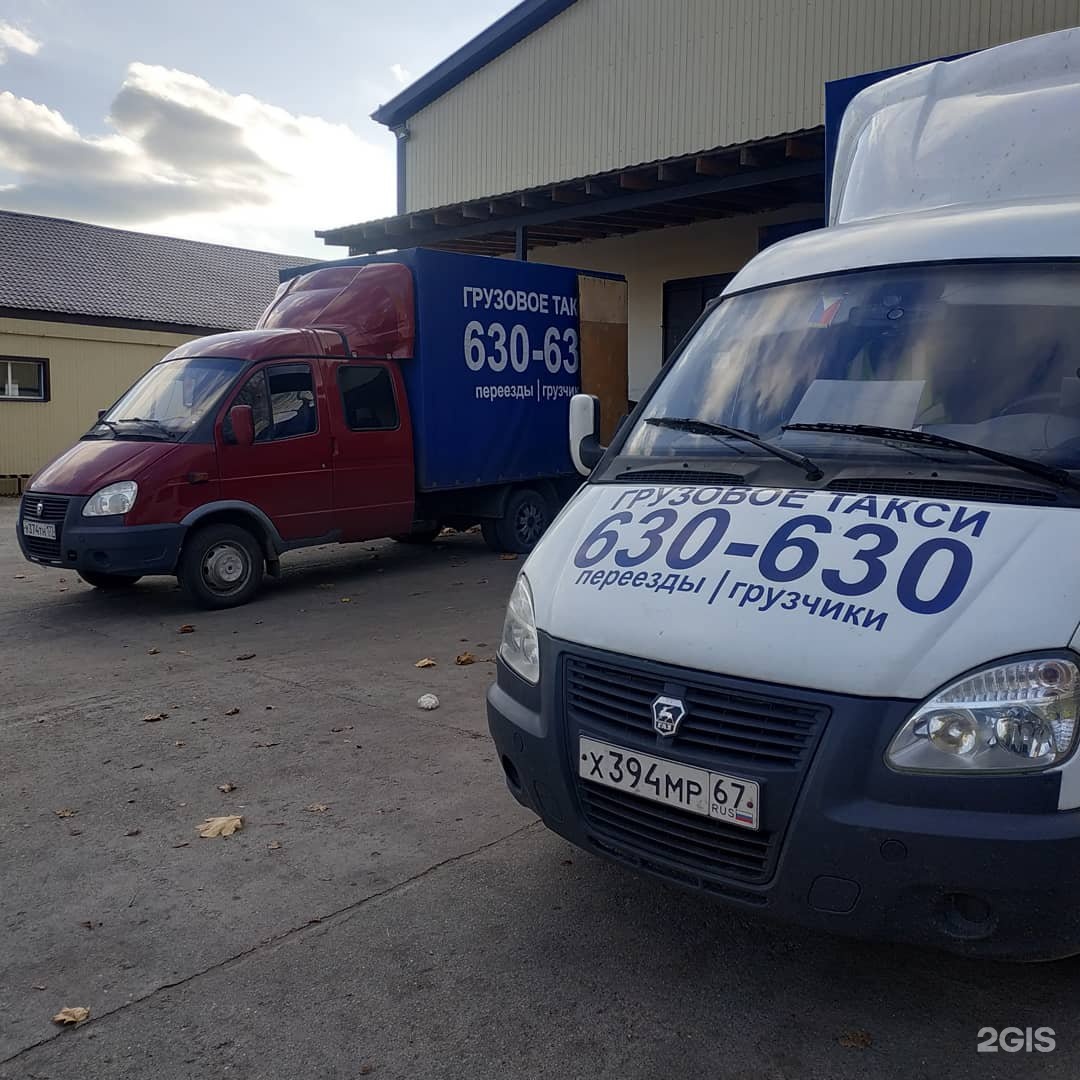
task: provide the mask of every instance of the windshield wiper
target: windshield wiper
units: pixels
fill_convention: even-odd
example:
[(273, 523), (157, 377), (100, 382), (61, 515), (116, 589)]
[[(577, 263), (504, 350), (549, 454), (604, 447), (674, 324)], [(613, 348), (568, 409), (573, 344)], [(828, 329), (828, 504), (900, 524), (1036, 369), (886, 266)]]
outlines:
[(94, 424), (90, 430), (92, 431), (95, 428), (99, 426), (106, 426), (112, 431), (114, 435), (119, 436), (120, 434), (119, 430), (113, 422), (102, 418), (99, 418)]
[(160, 432), (162, 437), (168, 441), (175, 441), (175, 434), (160, 421), (155, 419), (132, 417), (124, 417), (118, 418), (113, 422), (107, 422), (111, 425), (128, 423), (148, 425)]
[(1080, 490), (1080, 481), (1064, 469), (1044, 464), (1035, 460), (932, 433), (917, 430), (864, 424), (823, 423), (795, 423), (782, 426), (784, 431), (803, 431), (851, 435), (951, 449), (969, 452), (1070, 489)]
[(719, 439), (735, 438), (749, 443), (784, 461), (803, 469), (808, 480), (815, 481), (822, 478), (824, 474), (820, 467), (810, 459), (805, 456), (778, 446), (752, 432), (740, 428), (692, 418), (652, 417), (645, 420), (647, 424), (703, 435)]

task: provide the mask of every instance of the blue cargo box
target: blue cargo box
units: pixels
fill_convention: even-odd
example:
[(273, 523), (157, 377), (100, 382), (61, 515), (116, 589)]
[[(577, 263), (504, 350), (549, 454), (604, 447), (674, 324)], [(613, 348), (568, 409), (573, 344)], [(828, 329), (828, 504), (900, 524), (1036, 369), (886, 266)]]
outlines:
[[(416, 305), (416, 346), (413, 358), (400, 360), (413, 422), (417, 489), (435, 491), (575, 474), (568, 447), (569, 400), (580, 388), (578, 285), (579, 269), (424, 249), (412, 249), (385, 255), (353, 258), (320, 265), (361, 265), (374, 262), (400, 262), (412, 270)], [(282, 273), (282, 279), (316, 268), (307, 266)]]

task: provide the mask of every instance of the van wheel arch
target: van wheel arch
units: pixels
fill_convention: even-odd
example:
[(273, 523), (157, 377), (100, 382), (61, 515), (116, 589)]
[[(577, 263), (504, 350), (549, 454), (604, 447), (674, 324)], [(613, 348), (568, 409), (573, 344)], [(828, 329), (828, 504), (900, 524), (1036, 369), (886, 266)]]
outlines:
[[(255, 537), (263, 552), (270, 574), (275, 573), (279, 563), (281, 550), (280, 541), (268, 520), (253, 508), (249, 509), (241, 505), (218, 507), (186, 521), (187, 529), (184, 542), (199, 529), (211, 524), (229, 524), (245, 529)], [(183, 544), (180, 551), (182, 558)]]

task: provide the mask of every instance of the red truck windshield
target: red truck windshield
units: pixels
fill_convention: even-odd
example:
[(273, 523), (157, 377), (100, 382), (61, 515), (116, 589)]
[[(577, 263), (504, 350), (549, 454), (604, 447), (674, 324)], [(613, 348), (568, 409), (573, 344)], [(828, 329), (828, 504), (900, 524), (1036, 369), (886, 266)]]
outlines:
[(217, 403), (225, 390), (245, 366), (245, 361), (227, 358), (209, 357), (205, 358), (183, 358), (159, 363), (138, 380), (90, 430), (89, 436), (95, 438), (152, 438), (178, 440), (194, 428)]

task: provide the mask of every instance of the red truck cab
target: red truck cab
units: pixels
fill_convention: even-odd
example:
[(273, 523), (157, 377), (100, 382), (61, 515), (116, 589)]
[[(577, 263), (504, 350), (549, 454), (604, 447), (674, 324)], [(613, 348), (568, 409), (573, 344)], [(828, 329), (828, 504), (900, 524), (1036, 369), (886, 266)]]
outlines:
[(482, 524), (491, 546), (523, 551), (530, 549), (574, 485), (560, 477), (458, 490), (452, 497), (418, 491), (412, 411), (402, 366), (414, 363), (417, 320), (411, 268), (396, 261), (358, 265), (328, 265), (285, 281), (255, 330), (209, 336), (183, 344), (154, 366), (94, 423), (82, 439), (34, 476), (22, 501), (17, 529), (23, 553), (30, 561), (75, 570), (90, 584), (105, 589), (127, 587), (146, 574), (175, 574), (194, 602), (210, 608), (243, 604), (256, 593), (265, 572), (276, 573), (282, 553), (301, 547), (389, 536), (419, 542), (433, 539), (443, 524)]

